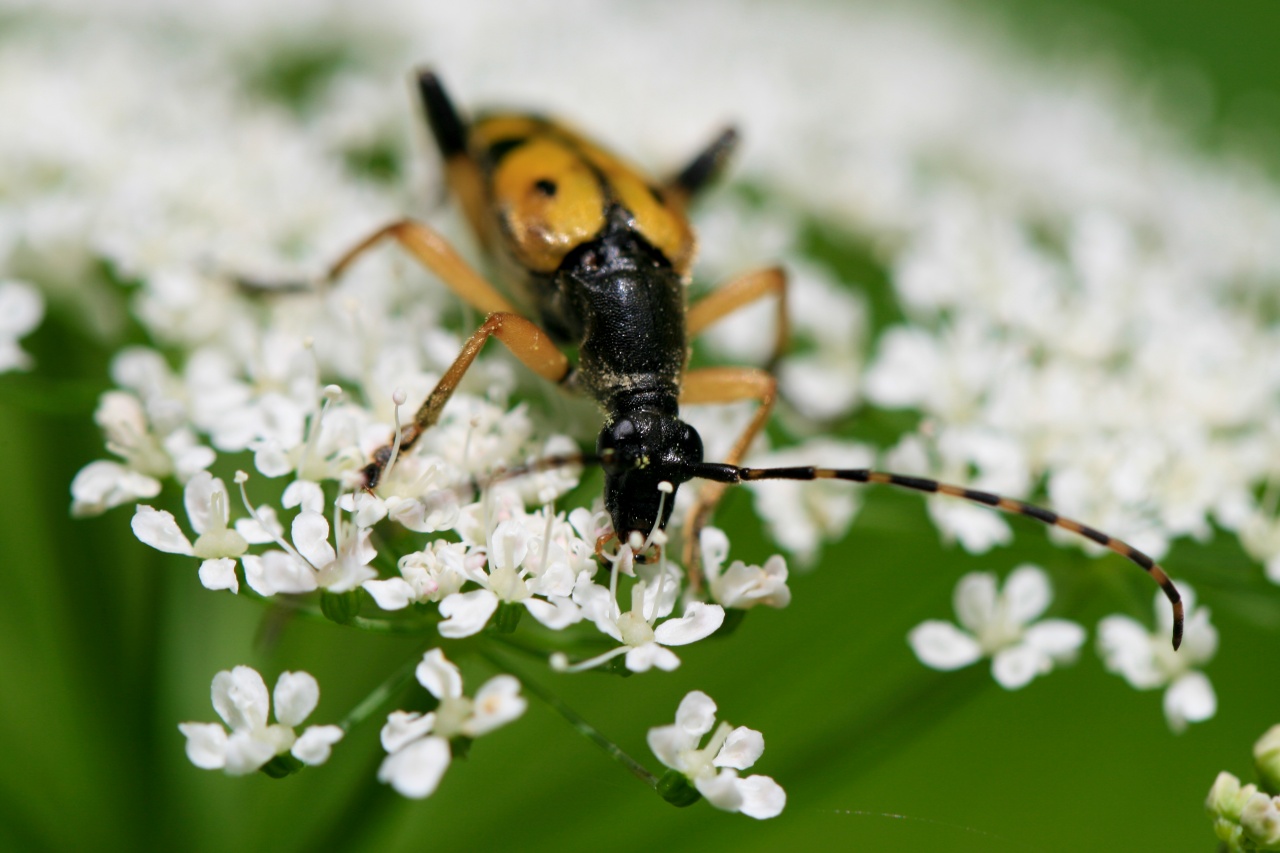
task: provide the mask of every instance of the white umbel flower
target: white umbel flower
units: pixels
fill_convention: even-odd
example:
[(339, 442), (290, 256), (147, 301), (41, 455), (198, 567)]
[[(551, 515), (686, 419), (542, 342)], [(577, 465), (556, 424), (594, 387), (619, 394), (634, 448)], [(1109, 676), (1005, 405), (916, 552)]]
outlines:
[(749, 566), (737, 559), (726, 569), (721, 571), (729, 550), (729, 539), (721, 529), (709, 526), (703, 529), (701, 539), (703, 568), (711, 598), (725, 608), (749, 609), (760, 604), (784, 609), (791, 601), (791, 592), (787, 584), (788, 572), (785, 560), (781, 555), (773, 555), (762, 566)]
[(143, 543), (161, 551), (198, 557), (203, 559), (198, 574), (202, 585), (211, 590), (228, 589), (238, 593), (239, 585), (235, 570), (235, 560), (247, 553), (249, 542), (237, 529), (229, 527), (229, 494), (223, 482), (202, 470), (189, 480), (184, 492), (184, 502), (190, 522), (198, 537), (194, 544), (183, 534), (172, 514), (146, 505), (138, 505), (131, 524), (134, 533)]
[(215, 709), (231, 731), (216, 723), (181, 723), (178, 728), (187, 738), (187, 754), (192, 763), (203, 769), (222, 769), (229, 775), (244, 775), (256, 771), (277, 756), (288, 752), (304, 764), (319, 765), (327, 761), (333, 745), (343, 738), (344, 731), (335, 725), (311, 726), (299, 736), (293, 731), (315, 708), (319, 699), (319, 687), (314, 677), (305, 672), (285, 672), (279, 677), (274, 692), (276, 724), (267, 724), (270, 704), (265, 683), (258, 671), (246, 666), (237, 666), (232, 670), (219, 672), (212, 682), (212, 700)]
[(388, 754), (377, 773), (379, 781), (389, 784), (403, 796), (419, 799), (432, 795), (451, 762), (452, 753), (449, 741), (454, 737), (477, 738), (522, 716), (528, 702), (520, 695), (520, 682), (511, 675), (498, 675), (486, 682), (472, 700), (464, 695), (461, 672), (438, 648), (426, 652), (416, 671), (417, 680), (440, 702), (435, 710), (425, 714), (397, 711), (391, 713), (381, 732), (381, 741)]
[(1032, 623), (1048, 606), (1051, 600), (1051, 589), (1044, 571), (1034, 565), (1023, 565), (1014, 570), (1007, 579), (1002, 590), (998, 590), (996, 575), (989, 573), (971, 573), (961, 578), (954, 593), (954, 606), (960, 626), (937, 620), (926, 621), (909, 632), (908, 641), (920, 661), (931, 668), (947, 671), (969, 666), (984, 657), (992, 657), (992, 675), (999, 684), (1009, 690), (1021, 688), (1039, 675), (1047, 674), (1055, 665), (1072, 662), (1085, 638), (1085, 630), (1069, 620), (1053, 619)]
[(1149, 690), (1167, 687), (1163, 702), (1164, 712), (1171, 731), (1182, 732), (1189, 723), (1207, 720), (1216, 714), (1217, 700), (1211, 682), (1199, 669), (1215, 656), (1218, 643), (1217, 629), (1210, 623), (1210, 612), (1204, 607), (1196, 607), (1194, 591), (1184, 583), (1179, 583), (1185, 614), (1184, 638), (1179, 650), (1173, 650), (1168, 641), (1172, 627), (1172, 614), (1162, 594), (1155, 595), (1156, 627), (1154, 632), (1127, 616), (1113, 615), (1103, 619), (1098, 626), (1098, 649), (1108, 670), (1121, 676), (1137, 690)]
[[(764, 752), (764, 739), (760, 732), (744, 727), (733, 728), (727, 721), (715, 726), (716, 704), (705, 692), (693, 691), (684, 697), (677, 710), (674, 724), (650, 729), (646, 738), (649, 746), (664, 765), (683, 774), (711, 804), (723, 810), (738, 812), (757, 819), (771, 818), (781, 813), (786, 803), (786, 792), (770, 777), (759, 775), (740, 778), (737, 772), (751, 767)], [(699, 746), (714, 726), (715, 731), (703, 746)]]
[[(680, 585), (679, 572), (673, 567), (661, 565), (655, 579), (637, 581), (631, 591), (631, 609), (622, 612), (611, 589), (581, 577), (574, 591), (574, 598), (587, 618), (593, 621), (599, 630), (622, 644), (618, 648), (571, 666), (559, 652), (551, 658), (552, 667), (565, 671), (580, 671), (598, 666), (619, 655), (625, 654), (625, 666), (633, 672), (643, 672), (655, 667), (669, 672), (679, 667), (680, 659), (667, 647), (690, 644), (713, 634), (724, 622), (724, 609), (720, 605), (694, 601), (687, 604), (683, 616), (666, 620), (657, 625), (657, 620), (672, 613)], [(625, 546), (615, 562), (629, 561), (630, 555)]]

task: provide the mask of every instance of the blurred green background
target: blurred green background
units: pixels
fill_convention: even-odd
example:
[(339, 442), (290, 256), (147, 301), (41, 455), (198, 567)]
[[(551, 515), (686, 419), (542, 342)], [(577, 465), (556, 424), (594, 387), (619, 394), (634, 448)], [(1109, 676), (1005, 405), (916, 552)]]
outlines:
[[(323, 699), (311, 722), (336, 721), (389, 672), (427, 647), (421, 639), (378, 637), (303, 618), (285, 622), (274, 645), (255, 645), (264, 610), (252, 601), (203, 591), (188, 560), (155, 553), (131, 537), (125, 508), (88, 521), (69, 520), (67, 483), (82, 464), (103, 455), (91, 416), (109, 354), (51, 317), (28, 342), (40, 365), (33, 375), (0, 377), (0, 463), (9, 479), (0, 526), (5, 584), (0, 639), (0, 850), (610, 849), (615, 851), (829, 849), (928, 851), (1206, 851), (1216, 846), (1201, 803), (1219, 769), (1248, 777), (1251, 742), (1280, 718), (1280, 683), (1268, 666), (1280, 631), (1280, 594), (1229, 538), (1175, 549), (1165, 562), (1211, 603), (1223, 643), (1208, 672), (1221, 700), (1217, 717), (1176, 737), (1166, 729), (1158, 693), (1139, 693), (1103, 670), (1095, 655), (1013, 694), (998, 688), (983, 665), (948, 675), (926, 670), (905, 643), (906, 631), (924, 619), (949, 617), (953, 584), (965, 570), (1007, 570), (1028, 559), (1050, 568), (1059, 592), (1056, 612), (1091, 625), (1123, 601), (1138, 620), (1149, 621), (1152, 585), (1124, 561), (1053, 547), (1034, 523), (1017, 524), (1017, 544), (978, 558), (941, 544), (918, 498), (873, 491), (846, 541), (830, 548), (818, 571), (793, 578), (794, 604), (784, 611), (751, 613), (732, 641), (694, 645), (676, 675), (541, 677), (587, 719), (652, 768), (644, 730), (670, 721), (684, 692), (698, 686), (718, 701), (722, 718), (764, 731), (768, 747), (755, 769), (778, 779), (790, 795), (785, 814), (764, 824), (701, 806), (677, 811), (656, 798), (534, 699), (524, 720), (481, 740), (428, 801), (408, 802), (372, 780), (381, 756), (375, 723), (350, 734), (326, 767), (276, 782), (260, 775), (238, 780), (192, 768), (184, 756), (178, 721), (212, 721), (208, 682), (217, 670), (248, 662), (273, 680), (282, 669), (305, 669), (319, 677)], [(1186, 129), (1207, 147), (1248, 154), (1280, 168), (1280, 68), (1275, 51), (1280, 2), (1243, 0), (1228, 4), (1120, 0), (1102, 5), (989, 0), (1027, 44), (1116, 54), (1127, 64), (1187, 98)], [(767, 554), (745, 495), (736, 495), (719, 515), (740, 558)], [(837, 236), (824, 239), (823, 258), (870, 287), (877, 278), (857, 249)], [(472, 688), (491, 671), (469, 658), (462, 665)], [(884, 418), (868, 412), (849, 433), (873, 432)]]

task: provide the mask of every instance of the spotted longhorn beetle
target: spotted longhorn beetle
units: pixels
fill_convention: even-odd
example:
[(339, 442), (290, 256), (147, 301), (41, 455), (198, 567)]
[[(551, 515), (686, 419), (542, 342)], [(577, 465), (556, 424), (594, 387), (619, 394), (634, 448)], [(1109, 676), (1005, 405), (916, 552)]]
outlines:
[[(359, 256), (388, 237), (394, 239), (464, 301), (487, 316), (392, 445), (381, 448), (364, 470), (365, 488), (375, 488), (396, 451), (406, 451), (433, 424), (486, 341), (495, 336), (529, 369), (569, 391), (589, 395), (605, 414), (595, 453), (541, 460), (543, 468), (575, 462), (600, 465), (605, 473), (604, 502), (617, 536), (625, 541), (638, 539), (668, 524), (677, 487), (693, 478), (704, 481), (686, 520), (682, 556), (693, 583), (697, 582), (699, 535), (728, 485), (751, 481), (835, 479), (886, 485), (961, 498), (1074, 532), (1127, 558), (1153, 576), (1173, 606), (1173, 648), (1182, 642), (1183, 606), (1177, 589), (1153, 558), (1106, 533), (1022, 501), (924, 478), (870, 470), (815, 467), (753, 468), (738, 464), (767, 421), (776, 398), (776, 380), (769, 369), (738, 367), (687, 368), (690, 338), (730, 313), (765, 296), (775, 299), (778, 322), (770, 366), (787, 345), (787, 275), (778, 267), (747, 272), (691, 306), (686, 304), (686, 288), (695, 254), (695, 238), (685, 210), (690, 200), (719, 175), (736, 144), (738, 134), (727, 128), (675, 175), (655, 183), (638, 169), (563, 124), (535, 114), (499, 112), (464, 120), (432, 71), (417, 76), (422, 106), (444, 163), (447, 184), (516, 301), (512, 302), (470, 266), (433, 228), (407, 218), (380, 229), (344, 254), (327, 275), (334, 280)], [(759, 407), (722, 462), (705, 462), (700, 434), (680, 417), (680, 403), (727, 403), (754, 399)], [(561, 346), (577, 347), (576, 366), (562, 353)]]

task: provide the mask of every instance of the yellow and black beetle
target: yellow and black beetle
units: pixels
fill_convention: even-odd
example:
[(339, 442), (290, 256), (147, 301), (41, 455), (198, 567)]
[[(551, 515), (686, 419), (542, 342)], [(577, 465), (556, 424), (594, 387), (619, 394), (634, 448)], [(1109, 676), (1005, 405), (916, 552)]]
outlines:
[[(601, 465), (605, 473), (605, 505), (618, 535), (626, 541), (667, 525), (676, 488), (695, 477), (708, 481), (697, 496), (684, 531), (684, 562), (696, 584), (699, 533), (728, 484), (767, 479), (835, 479), (889, 485), (962, 498), (1073, 531), (1126, 557), (1151, 574), (1167, 595), (1174, 609), (1173, 645), (1180, 645), (1184, 614), (1179, 594), (1165, 572), (1148, 555), (1100, 531), (1025, 502), (932, 480), (864, 469), (743, 467), (738, 463), (770, 415), (777, 384), (768, 369), (721, 367), (687, 370), (689, 338), (733, 311), (760, 298), (775, 297), (779, 317), (774, 359), (787, 342), (786, 277), (773, 267), (741, 276), (694, 305), (686, 306), (686, 288), (696, 244), (685, 210), (687, 202), (718, 175), (737, 141), (732, 129), (725, 131), (671, 179), (658, 182), (566, 126), (537, 115), (498, 113), (464, 121), (432, 71), (417, 76), (423, 108), (444, 162), (448, 184), (509, 288), (534, 319), (525, 316), (428, 226), (408, 219), (384, 227), (346, 253), (329, 272), (335, 278), (359, 255), (385, 238), (394, 238), (467, 303), (488, 315), (399, 436), (398, 450), (407, 450), (436, 419), (488, 337), (498, 337), (522, 363), (540, 376), (595, 399), (606, 417), (594, 452), (574, 459)], [(679, 417), (679, 403), (732, 403), (756, 399), (759, 408), (722, 463), (705, 463), (700, 435)], [(364, 470), (367, 489), (375, 488), (394, 451), (387, 445)], [(571, 345), (578, 349), (575, 367), (559, 348)]]

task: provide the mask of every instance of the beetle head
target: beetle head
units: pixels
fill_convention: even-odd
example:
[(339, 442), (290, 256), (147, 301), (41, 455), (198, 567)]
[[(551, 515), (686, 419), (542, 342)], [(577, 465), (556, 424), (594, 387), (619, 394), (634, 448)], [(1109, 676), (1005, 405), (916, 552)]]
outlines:
[[(597, 447), (605, 474), (605, 505), (620, 540), (625, 542), (633, 530), (646, 537), (654, 527), (665, 528), (672, 512), (676, 488), (694, 476), (694, 469), (703, 461), (702, 440), (694, 428), (674, 415), (645, 409), (620, 414), (605, 425), (598, 438)], [(665, 482), (671, 485), (671, 491), (664, 495), (659, 485)]]

